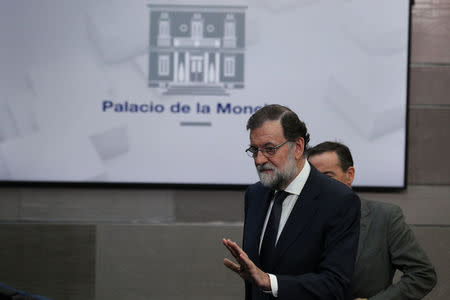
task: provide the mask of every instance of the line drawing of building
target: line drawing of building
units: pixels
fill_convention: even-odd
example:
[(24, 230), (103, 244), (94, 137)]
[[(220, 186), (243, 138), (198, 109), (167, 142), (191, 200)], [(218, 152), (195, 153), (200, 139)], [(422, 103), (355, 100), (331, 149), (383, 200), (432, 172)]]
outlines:
[(247, 6), (180, 5), (179, 5), (148, 4), (150, 11), (149, 80), (149, 87), (164, 89), (163, 94), (168, 95), (229, 95), (228, 91), (232, 89), (241, 89), (245, 87), (244, 81), (245, 39), (245, 14)]

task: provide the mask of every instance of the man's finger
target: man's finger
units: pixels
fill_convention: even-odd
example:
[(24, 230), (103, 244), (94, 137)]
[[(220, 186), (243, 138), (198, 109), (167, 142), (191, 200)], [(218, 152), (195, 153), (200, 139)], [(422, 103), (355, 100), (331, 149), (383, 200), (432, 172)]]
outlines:
[(239, 273), (241, 271), (241, 267), (230, 260), (226, 258), (224, 260), (224, 265), (231, 270), (237, 273)]
[(244, 253), (244, 252), (239, 246), (236, 242), (229, 240), (228, 239), (228, 243), (233, 250), (236, 255), (238, 256), (242, 253)]
[(239, 253), (235, 248), (232, 241), (228, 239), (223, 239), (223, 243), (233, 256), (237, 259), (238, 259), (239, 255)]
[(233, 257), (237, 258), (238, 254), (236, 253), (235, 252), (233, 248), (225, 241), (223, 242), (225, 246)]
[[(238, 244), (230, 240), (228, 240), (228, 244), (233, 250), (233, 255), (241, 266), (243, 268), (248, 269), (249, 263), (251, 264), (252, 263), (245, 252), (240, 248)], [(245, 262), (241, 257), (243, 254), (247, 259)]]
[(244, 251), (243, 253), (241, 253), (239, 257), (239, 261), (242, 267), (246, 269), (249, 269), (253, 264), (253, 263), (248, 257)]
[(243, 252), (243, 251), (236, 242), (229, 240), (228, 240), (230, 244), (236, 252), (239, 252), (237, 253)]

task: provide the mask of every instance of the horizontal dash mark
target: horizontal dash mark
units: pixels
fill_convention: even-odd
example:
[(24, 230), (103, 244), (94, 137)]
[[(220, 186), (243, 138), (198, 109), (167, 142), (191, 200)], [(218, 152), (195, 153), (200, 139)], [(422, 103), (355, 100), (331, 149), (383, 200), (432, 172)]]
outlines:
[(210, 126), (212, 125), (211, 122), (180, 122), (180, 126)]

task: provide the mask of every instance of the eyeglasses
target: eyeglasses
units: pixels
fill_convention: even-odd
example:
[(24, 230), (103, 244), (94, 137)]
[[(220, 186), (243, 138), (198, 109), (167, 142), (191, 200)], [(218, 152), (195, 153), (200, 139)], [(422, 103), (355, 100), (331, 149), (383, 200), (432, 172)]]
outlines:
[(276, 146), (269, 146), (261, 148), (256, 148), (258, 147), (251, 146), (247, 149), (245, 151), (248, 155), (248, 156), (252, 158), (256, 158), (258, 154), (258, 151), (262, 151), (260, 152), (267, 158), (269, 158), (276, 154), (277, 150), (289, 141), (286, 141)]

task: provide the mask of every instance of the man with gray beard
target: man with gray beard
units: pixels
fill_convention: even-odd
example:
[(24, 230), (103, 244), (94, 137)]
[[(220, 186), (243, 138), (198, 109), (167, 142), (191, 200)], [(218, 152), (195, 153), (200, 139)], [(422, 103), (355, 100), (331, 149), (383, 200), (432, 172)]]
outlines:
[(305, 157), (305, 150), (308, 146), (309, 136), (305, 125), (291, 109), (280, 105), (268, 105), (255, 112), (248, 121), (247, 128), (250, 132), (250, 146), (246, 151), (253, 159), (261, 182), (249, 186), (245, 195), (245, 217), (242, 249), (236, 242), (224, 238), (223, 243), (235, 259), (236, 263), (228, 259), (224, 259), (224, 265), (245, 280), (245, 295), (247, 300), (268, 299), (292, 300), (297, 299), (350, 299), (348, 288), (353, 272), (358, 243), (360, 210), (359, 197), (343, 184), (323, 175), (308, 163)]

